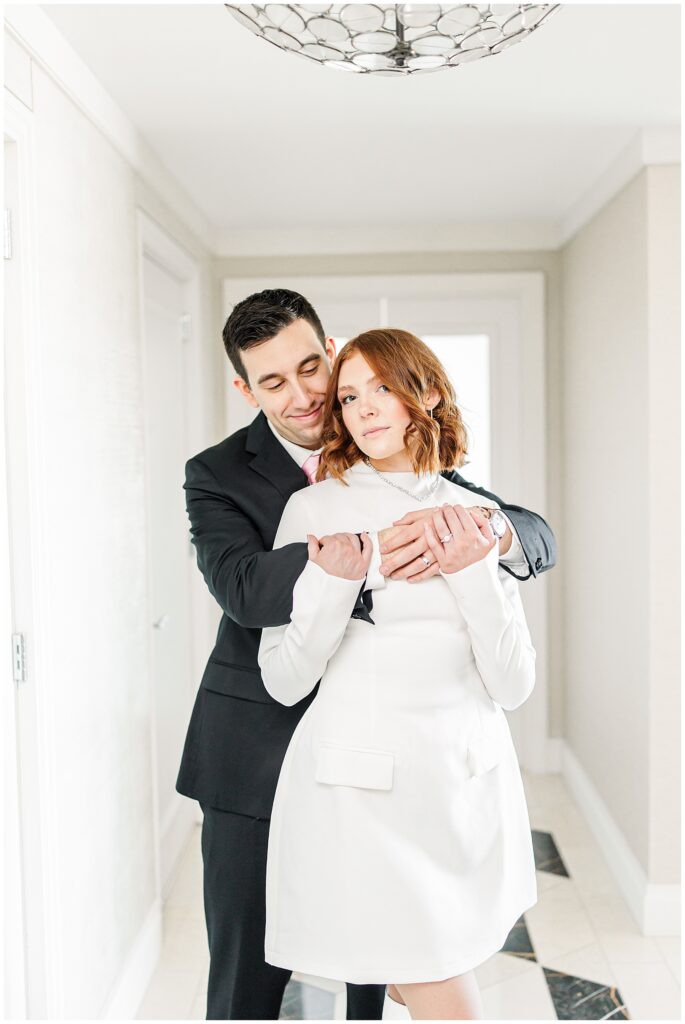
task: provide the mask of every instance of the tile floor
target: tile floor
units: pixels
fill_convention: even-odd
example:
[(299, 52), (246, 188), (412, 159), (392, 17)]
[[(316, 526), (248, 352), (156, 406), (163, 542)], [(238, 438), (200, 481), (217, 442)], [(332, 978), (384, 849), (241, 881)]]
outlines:
[[(600, 1020), (605, 1019), (682, 1020), (680, 1000), (680, 939), (674, 936), (641, 936), (590, 833), (559, 775), (524, 776), (536, 857), (539, 900), (518, 922), (500, 951), (476, 969), (488, 1020)], [(199, 825), (180, 866), (164, 912), (164, 943), (159, 965), (137, 1014), (138, 1019), (204, 1019), (208, 963), (202, 901)], [(320, 985), (307, 984), (308, 979), (295, 975), (286, 989), (280, 1019), (301, 1020), (344, 1019), (344, 987), (331, 983)], [(406, 1010), (386, 999), (384, 1019), (409, 1019)]]

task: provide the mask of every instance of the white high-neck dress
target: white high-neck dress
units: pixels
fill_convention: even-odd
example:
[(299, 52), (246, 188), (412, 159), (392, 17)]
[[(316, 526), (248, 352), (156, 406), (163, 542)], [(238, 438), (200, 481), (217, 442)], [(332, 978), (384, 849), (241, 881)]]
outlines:
[[(292, 706), (322, 683), (291, 737), (279, 777), (270, 826), (267, 866), (265, 959), (276, 966), (351, 983), (408, 983), (440, 980), (466, 972), (500, 950), (517, 919), (538, 900), (529, 818), (518, 762), (503, 708), (515, 709), (529, 697), (535, 682), (535, 656), (515, 579), (498, 565), (497, 544), (484, 559), (454, 574), (443, 574), (416, 584), (383, 579), (373, 562), (366, 583), (372, 590), (374, 624), (350, 616), (362, 583), (331, 576), (310, 560), (295, 585), (290, 624), (263, 629), (259, 657), (265, 687), (276, 700)], [(273, 547), (334, 532), (378, 531), (411, 510), (443, 504), (474, 505), (474, 493), (443, 478), (425, 504), (384, 481), (369, 467), (359, 462), (344, 474), (345, 484), (329, 479), (294, 493), (285, 509)], [(386, 478), (420, 495), (432, 479), (394, 472)]]

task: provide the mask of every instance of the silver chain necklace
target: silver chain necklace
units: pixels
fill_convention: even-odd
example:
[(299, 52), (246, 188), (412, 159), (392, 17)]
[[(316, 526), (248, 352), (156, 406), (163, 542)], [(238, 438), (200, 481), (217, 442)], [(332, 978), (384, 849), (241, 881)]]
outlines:
[(440, 475), (438, 474), (435, 479), (430, 485), (426, 494), (422, 497), (415, 493), (390, 480), (381, 473), (373, 466), (368, 458), (361, 460), (382, 480), (387, 484), (401, 491), (407, 495), (420, 502), (424, 502), (434, 494), (440, 482)]

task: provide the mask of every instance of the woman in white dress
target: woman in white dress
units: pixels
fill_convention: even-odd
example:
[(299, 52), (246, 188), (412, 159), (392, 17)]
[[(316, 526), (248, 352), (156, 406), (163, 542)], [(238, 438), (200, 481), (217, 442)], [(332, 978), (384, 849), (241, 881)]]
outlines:
[[(409, 333), (387, 329), (365, 332), (345, 345), (334, 366), (327, 395), (319, 482), (292, 495), (285, 509), (273, 547), (308, 539), (310, 558), (294, 589), (291, 623), (263, 630), (258, 658), (265, 687), (276, 700), (289, 706), (306, 697), (321, 679), (318, 692), (294, 731), (282, 766), (271, 819), (267, 866), (265, 959), (274, 966), (353, 983), (386, 983), (416, 1019), (473, 1019), (483, 1016), (473, 968), (501, 949), (517, 918), (538, 900), (528, 813), (517, 759), (504, 711), (519, 707), (535, 686), (535, 656), (515, 579), (498, 565), (498, 542), (485, 516), (466, 508), (472, 493), (440, 476), (440, 470), (464, 465), (466, 433), (447, 374), (429, 347)], [(425, 532), (441, 573), (414, 586), (380, 575), (376, 529), (416, 509), (436, 507)], [(372, 593), (371, 621), (349, 617), (362, 586)], [(321, 546), (318, 537), (337, 534)]]

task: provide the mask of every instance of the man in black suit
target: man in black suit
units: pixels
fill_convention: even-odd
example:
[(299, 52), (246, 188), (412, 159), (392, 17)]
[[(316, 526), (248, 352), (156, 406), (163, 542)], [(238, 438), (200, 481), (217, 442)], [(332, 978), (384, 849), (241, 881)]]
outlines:
[[(297, 293), (277, 288), (250, 296), (234, 308), (223, 330), (224, 345), (236, 372), (234, 383), (251, 406), (261, 410), (251, 424), (187, 461), (185, 488), (192, 538), (200, 571), (223, 612), (215, 646), (209, 658), (194, 705), (177, 783), (177, 791), (200, 802), (203, 812), (204, 901), (210, 952), (207, 1019), (277, 1019), (290, 972), (264, 962), (265, 881), (269, 820), (280, 767), (292, 733), (319, 688), (292, 708), (274, 701), (263, 686), (257, 660), (261, 628), (289, 622), (293, 588), (308, 559), (306, 542), (271, 550), (282, 511), (291, 494), (310, 483), (312, 457), (320, 448), (323, 402), (335, 350), (310, 303)], [(555, 564), (555, 539), (547, 523), (536, 514), (506, 503), (451, 472), (445, 475), (478, 494), (495, 499), (506, 514), (507, 532), (500, 542), (502, 565), (522, 580), (546, 571)], [(439, 571), (420, 559), (427, 549), (421, 520), (409, 515), (392, 534), (393, 553), (383, 559), (394, 578), (426, 577)], [(347, 1019), (382, 1019), (384, 985), (347, 985)], [(361, 590), (352, 616), (368, 618), (367, 603)], [(320, 538), (322, 557), (333, 550), (340, 537)]]

